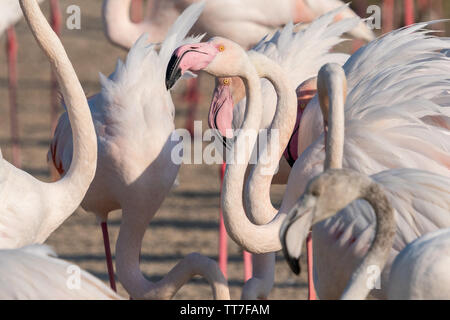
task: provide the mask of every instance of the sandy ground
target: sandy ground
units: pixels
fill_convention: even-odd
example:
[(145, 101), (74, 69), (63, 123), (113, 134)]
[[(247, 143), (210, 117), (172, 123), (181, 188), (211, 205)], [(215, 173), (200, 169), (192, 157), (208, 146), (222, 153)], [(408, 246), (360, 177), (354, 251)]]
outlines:
[[(179, 176), (180, 185), (169, 194), (156, 216), (149, 226), (143, 241), (141, 268), (146, 277), (151, 280), (161, 279), (182, 257), (191, 252), (198, 252), (217, 260), (218, 252), (219, 182), (219, 166), (197, 165), (186, 165), (181, 168)], [(36, 44), (26, 25), (24, 20), (16, 26), (19, 42), (19, 83), (18, 100), (23, 169), (40, 179), (49, 180), (49, 172), (46, 160), (46, 156), (51, 137), (50, 126), (50, 70), (46, 59)], [(82, 30), (70, 30), (64, 29), (62, 35), (63, 43), (72, 61), (87, 96), (99, 92), (98, 71), (108, 75), (113, 71), (117, 58), (125, 58), (125, 52), (109, 44), (103, 34), (100, 14), (101, 0), (61, 0), (61, 6), (64, 12), (67, 6), (73, 4), (81, 5), (82, 13)], [(108, 283), (101, 231), (93, 215), (79, 209), (49, 238), (47, 243), (55, 248), (60, 257), (76, 264)], [(293, 275), (279, 252), (277, 259), (275, 284), (269, 299), (305, 299), (307, 294), (306, 285), (306, 271), (299, 277)], [(5, 159), (10, 160), (8, 95), (7, 94), (7, 73), (4, 50), (0, 51), (0, 143)], [(229, 239), (229, 255), (228, 276), (232, 299), (240, 298), (243, 279), (242, 250)], [(212, 295), (208, 284), (202, 279), (197, 278), (192, 280), (177, 293), (175, 299), (210, 299)], [(197, 118), (205, 121), (211, 94), (212, 78), (201, 77), (202, 97)], [(182, 84), (173, 94), (176, 110), (176, 127), (183, 127), (187, 111), (185, 103), (181, 100)], [(111, 214), (109, 222), (111, 243), (114, 254), (121, 216), (120, 211)], [(273, 187), (272, 198), (274, 203), (279, 204), (283, 192), (283, 187)], [(119, 292), (126, 297), (126, 292), (118, 283)], [(48, 3), (44, 3), (43, 10), (48, 13)], [(305, 261), (302, 261), (302, 269), (306, 270)], [(2, 45), (6, 40), (2, 37)]]

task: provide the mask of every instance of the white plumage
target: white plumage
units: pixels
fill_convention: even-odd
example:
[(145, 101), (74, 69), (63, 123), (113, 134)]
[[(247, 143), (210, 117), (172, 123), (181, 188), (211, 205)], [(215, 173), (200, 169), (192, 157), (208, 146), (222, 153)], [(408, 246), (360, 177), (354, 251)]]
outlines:
[[(344, 64), (349, 90), (345, 106), (345, 137), (343, 167), (353, 169), (366, 174), (372, 174), (391, 168), (413, 168), (430, 171), (430, 173), (414, 171), (406, 179), (401, 175), (379, 173), (373, 177), (390, 188), (392, 205), (396, 208), (397, 232), (390, 260), (382, 275), (382, 290), (377, 292), (384, 298), (387, 278), (392, 261), (396, 254), (410, 242), (421, 235), (442, 228), (450, 227), (448, 180), (450, 176), (450, 142), (448, 138), (450, 80), (448, 76), (450, 69), (449, 58), (439, 52), (444, 48), (449, 48), (449, 39), (432, 37), (424, 28), (431, 23), (423, 23), (411, 27), (392, 32), (360, 49)], [(373, 229), (374, 214), (362, 203), (357, 203), (340, 213), (329, 221), (315, 226), (313, 230), (313, 240), (315, 255), (315, 267), (316, 288), (321, 297), (336, 297), (343, 289), (340, 285), (329, 285), (337, 279), (348, 279), (356, 258), (350, 259), (355, 253), (346, 244), (354, 238), (358, 238), (369, 225)], [(290, 208), (304, 189), (307, 181), (322, 171), (324, 156), (324, 138), (322, 134), (304, 152), (294, 166), (300, 174), (290, 181), (288, 188), (301, 192), (295, 195), (291, 192), (284, 200), (284, 206)], [(316, 122), (322, 123), (317, 96), (306, 108), (316, 108)], [(360, 242), (364, 243), (368, 238), (369, 230)], [(348, 236), (336, 241), (336, 235), (344, 235)], [(333, 272), (327, 266), (333, 265)], [(436, 174), (444, 176), (439, 178)]]
[(396, 258), (392, 266), (388, 286), (388, 296), (390, 299), (441, 300), (446, 300), (450, 299), (450, 278), (448, 274), (448, 267), (450, 263), (450, 229), (444, 229), (435, 232), (429, 233), (419, 238), (404, 248)]
[(68, 262), (57, 258), (55, 253), (50, 247), (43, 245), (32, 245), (17, 249), (0, 249), (0, 300), (7, 300), (15, 299), (26, 300), (89, 300), (94, 299), (103, 300), (110, 299), (117, 300), (122, 298), (115, 293), (100, 280), (96, 278), (87, 272)]

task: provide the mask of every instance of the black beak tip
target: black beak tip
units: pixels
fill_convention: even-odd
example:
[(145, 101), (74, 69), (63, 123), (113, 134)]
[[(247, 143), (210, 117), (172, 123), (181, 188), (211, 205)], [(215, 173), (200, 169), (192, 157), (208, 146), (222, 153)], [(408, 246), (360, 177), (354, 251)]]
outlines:
[(181, 76), (181, 69), (178, 67), (180, 59), (174, 54), (171, 58), (167, 67), (165, 81), (167, 91), (168, 90), (170, 90)]
[(297, 275), (299, 275), (301, 273), (301, 269), (300, 264), (298, 259), (292, 258), (287, 259), (289, 266), (293, 272), (294, 273)]

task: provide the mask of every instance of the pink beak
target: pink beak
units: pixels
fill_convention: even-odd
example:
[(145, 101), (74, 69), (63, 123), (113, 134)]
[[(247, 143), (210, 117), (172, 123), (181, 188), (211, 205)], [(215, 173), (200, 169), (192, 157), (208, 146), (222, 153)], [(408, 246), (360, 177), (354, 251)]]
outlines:
[(228, 138), (232, 138), (233, 136), (232, 131), (233, 107), (234, 106), (230, 88), (230, 86), (218, 85), (215, 89), (213, 95), (210, 107), (208, 119), (209, 127), (212, 129), (217, 129), (223, 137)]
[(219, 51), (214, 45), (208, 42), (194, 44), (181, 46), (175, 50), (168, 64), (166, 72), (166, 85), (167, 89), (171, 89), (176, 82), (187, 70), (194, 71), (199, 71), (207, 67), (216, 56)]

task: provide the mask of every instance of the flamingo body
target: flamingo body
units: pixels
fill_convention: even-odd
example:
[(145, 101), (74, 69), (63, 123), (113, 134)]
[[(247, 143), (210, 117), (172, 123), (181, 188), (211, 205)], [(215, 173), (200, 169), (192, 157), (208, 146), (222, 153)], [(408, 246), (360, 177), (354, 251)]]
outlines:
[[(232, 0), (228, 1), (214, 0), (207, 0), (205, 4), (205, 10), (193, 28), (193, 32), (206, 33), (208, 37), (219, 36), (230, 39), (248, 49), (257, 43), (264, 36), (272, 33), (284, 25), (292, 21), (309, 23), (319, 16), (342, 6), (343, 2), (336, 0), (284, 0), (280, 1), (262, 0)], [(130, 48), (140, 35), (145, 32), (149, 33), (152, 41), (157, 42), (162, 41), (169, 27), (184, 8), (199, 0), (165, 1), (149, 1), (147, 13), (142, 22), (138, 23), (132, 23), (129, 16), (129, 11), (131, 0), (105, 0), (103, 6), (103, 15), (106, 35), (114, 43), (125, 48)], [(364, 23), (360, 23), (354, 30), (348, 31), (355, 36), (367, 41), (374, 40), (374, 35)], [(337, 19), (357, 16), (351, 9), (347, 8)]]
[(4, 249), (0, 250), (0, 292), (0, 299), (5, 300), (108, 300), (118, 300), (122, 298), (102, 283), (102, 281), (96, 278), (87, 272), (68, 262), (57, 258), (56, 255), (50, 247), (43, 245), (32, 245), (17, 249)]
[(388, 284), (388, 298), (406, 300), (406, 299), (421, 300), (446, 300), (450, 299), (450, 279), (448, 275), (448, 266), (450, 262), (450, 229), (442, 229), (425, 235), (408, 244), (397, 256), (392, 265)]

